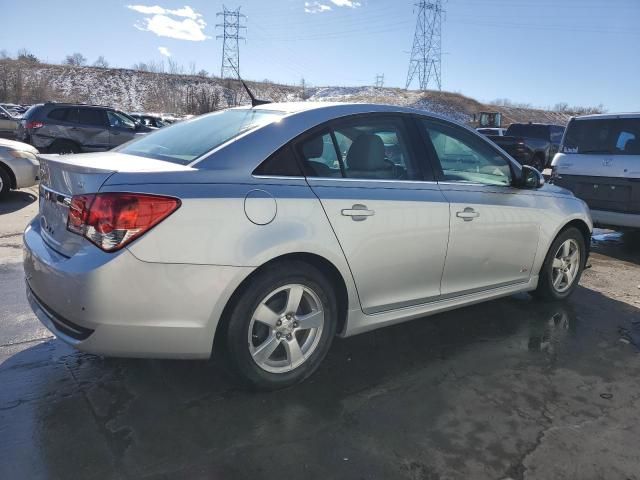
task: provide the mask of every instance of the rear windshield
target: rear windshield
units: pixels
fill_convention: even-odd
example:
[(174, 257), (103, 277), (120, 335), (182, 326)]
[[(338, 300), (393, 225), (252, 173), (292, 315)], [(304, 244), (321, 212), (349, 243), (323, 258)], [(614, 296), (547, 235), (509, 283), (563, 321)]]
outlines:
[(525, 137), (541, 139), (545, 140), (549, 140), (550, 136), (549, 131), (549, 126), (545, 125), (525, 124), (512, 124), (507, 128), (506, 135), (508, 136)]
[(156, 159), (185, 165), (190, 163), (202, 155), (241, 134), (277, 120), (285, 113), (275, 111), (247, 109), (228, 110), (197, 117), (188, 121), (180, 122), (141, 137), (116, 149), (122, 153)]
[(568, 126), (564, 139), (562, 149), (562, 153), (597, 154), (620, 155), (640, 155), (640, 118), (616, 118), (614, 119), (606, 119), (572, 120)]

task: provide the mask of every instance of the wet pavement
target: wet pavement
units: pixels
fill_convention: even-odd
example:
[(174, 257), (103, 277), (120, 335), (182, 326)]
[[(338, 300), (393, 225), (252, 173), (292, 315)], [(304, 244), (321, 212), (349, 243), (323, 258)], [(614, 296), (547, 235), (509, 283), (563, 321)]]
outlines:
[(504, 479), (509, 478), (640, 479), (640, 305), (640, 244), (634, 239), (598, 231), (592, 263), (575, 295), (565, 303), (540, 303), (523, 294), (379, 330), (349, 339), (337, 339), (319, 372), (303, 384), (284, 391), (258, 394), (240, 391), (222, 375), (215, 362), (108, 359), (77, 352), (53, 338), (32, 316), (25, 300), (21, 265), (15, 252), (21, 238), (8, 231), (36, 206), (20, 197), (24, 205), (0, 217), (0, 479), (48, 478), (143, 479), (187, 478), (192, 479), (276, 478), (333, 479)]

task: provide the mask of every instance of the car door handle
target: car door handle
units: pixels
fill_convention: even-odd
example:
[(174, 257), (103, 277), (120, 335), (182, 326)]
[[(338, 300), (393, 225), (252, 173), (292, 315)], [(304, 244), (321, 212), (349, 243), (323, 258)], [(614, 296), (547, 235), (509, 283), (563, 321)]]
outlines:
[(462, 218), (465, 222), (471, 221), (475, 218), (479, 217), (480, 216), (479, 212), (476, 212), (473, 208), (469, 207), (466, 207), (463, 211), (459, 211), (455, 214), (458, 218)]
[(355, 221), (362, 221), (366, 219), (366, 218), (375, 214), (375, 211), (367, 209), (366, 205), (359, 204), (355, 204), (349, 209), (342, 209), (341, 212), (342, 215), (351, 217)]

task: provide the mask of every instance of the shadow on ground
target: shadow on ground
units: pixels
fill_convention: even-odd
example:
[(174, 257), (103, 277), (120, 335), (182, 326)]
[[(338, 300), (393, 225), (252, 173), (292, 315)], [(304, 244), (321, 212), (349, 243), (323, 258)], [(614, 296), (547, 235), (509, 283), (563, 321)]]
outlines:
[(37, 196), (33, 193), (26, 190), (21, 190), (17, 191), (10, 191), (0, 198), (0, 215), (14, 212), (26, 207), (37, 200)]
[[(406, 323), (347, 339), (337, 339), (320, 371), (305, 383), (287, 390), (264, 395), (237, 390), (214, 365), (206, 362), (107, 359), (77, 352), (54, 339), (15, 353), (0, 366), (0, 478), (188, 478), (192, 479), (271, 478), (522, 478), (524, 470), (532, 470), (532, 458), (554, 421), (579, 422), (600, 418), (632, 393), (640, 397), (636, 380), (640, 372), (635, 345), (620, 341), (620, 328), (633, 329), (640, 312), (634, 308), (581, 287), (567, 304), (541, 304), (521, 295)], [(626, 474), (624, 463), (612, 455), (611, 475)], [(566, 467), (575, 468), (575, 451), (566, 451)]]

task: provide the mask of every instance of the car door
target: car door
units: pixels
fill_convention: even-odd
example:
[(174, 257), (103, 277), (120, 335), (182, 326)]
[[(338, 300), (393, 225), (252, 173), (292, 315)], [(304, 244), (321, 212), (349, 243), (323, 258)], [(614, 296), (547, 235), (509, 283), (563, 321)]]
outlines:
[(78, 120), (77, 131), (75, 134), (77, 141), (82, 147), (83, 150), (88, 152), (109, 150), (109, 132), (107, 124), (107, 118), (103, 109), (87, 107), (78, 107)]
[(363, 311), (369, 314), (428, 302), (440, 297), (440, 284), (449, 231), (449, 206), (434, 180), (419, 167), (419, 157), (426, 154), (419, 147), (419, 137), (414, 125), (402, 116), (382, 116), (371, 114), (333, 122), (300, 140), (296, 146), (308, 183), (320, 201), (342, 248), (353, 275)]
[(134, 138), (136, 131), (135, 123), (132, 119), (118, 112), (109, 110), (107, 113), (109, 124), (109, 131), (110, 135), (109, 139), (110, 143), (110, 149), (124, 143)]
[(420, 125), (435, 159), (436, 174), (442, 193), (450, 203), (450, 233), (447, 256), (442, 279), (441, 290), (443, 296), (452, 296), (529, 281), (538, 242), (541, 213), (537, 208), (536, 197), (512, 186), (513, 168), (511, 161), (480, 136), (460, 126), (448, 122), (436, 120), (419, 120)]

